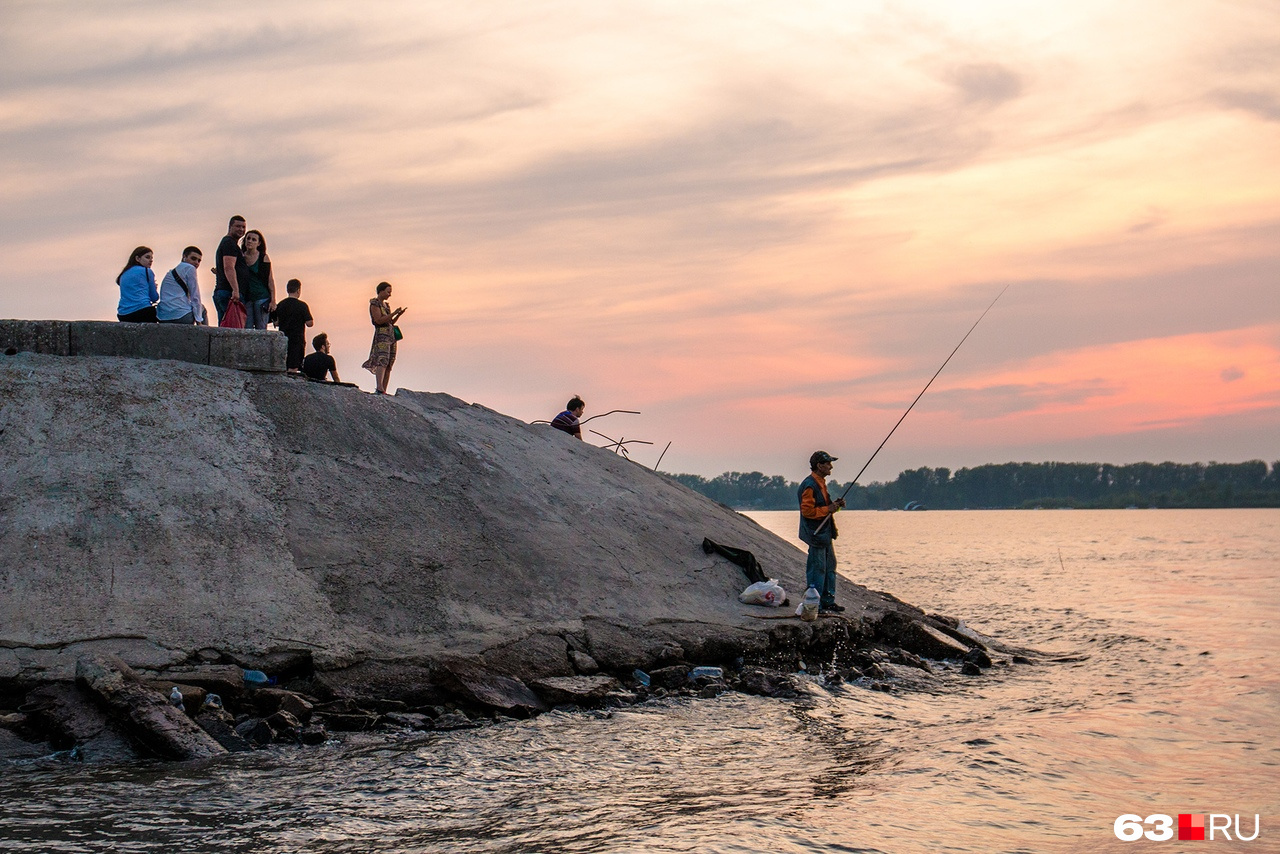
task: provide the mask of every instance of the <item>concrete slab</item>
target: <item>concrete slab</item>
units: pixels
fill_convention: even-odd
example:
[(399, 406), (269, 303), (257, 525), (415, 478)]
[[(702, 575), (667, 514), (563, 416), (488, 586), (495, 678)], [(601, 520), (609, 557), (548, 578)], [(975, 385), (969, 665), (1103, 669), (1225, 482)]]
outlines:
[(70, 322), (70, 356), (111, 356), (156, 359), (168, 359), (208, 365), (209, 339), (207, 327), (160, 324), (83, 321)]
[(69, 323), (65, 321), (51, 320), (30, 320), (0, 319), (0, 353), (12, 351), (63, 356), (70, 355)]
[(261, 372), (284, 372), (286, 368), (287, 347), (286, 338), (282, 333), (272, 330), (249, 330), (208, 327), (207, 331), (209, 335), (208, 362), (211, 366)]

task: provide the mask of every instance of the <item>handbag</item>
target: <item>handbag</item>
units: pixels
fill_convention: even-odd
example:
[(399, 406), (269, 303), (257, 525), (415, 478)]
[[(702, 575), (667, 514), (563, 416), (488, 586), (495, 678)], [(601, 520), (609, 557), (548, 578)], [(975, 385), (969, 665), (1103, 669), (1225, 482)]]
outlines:
[(219, 325), (222, 327), (229, 328), (241, 329), (245, 328), (246, 316), (246, 310), (243, 302), (238, 299), (232, 299), (229, 303), (226, 311)]
[(394, 340), (399, 341), (403, 339), (403, 335), (398, 325), (393, 325), (393, 334)]

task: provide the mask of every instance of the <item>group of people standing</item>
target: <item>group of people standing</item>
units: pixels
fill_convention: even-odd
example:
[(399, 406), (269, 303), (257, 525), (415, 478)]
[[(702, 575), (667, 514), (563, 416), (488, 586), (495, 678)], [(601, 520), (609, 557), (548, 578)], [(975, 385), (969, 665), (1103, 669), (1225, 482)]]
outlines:
[[(321, 333), (312, 338), (313, 352), (304, 358), (306, 329), (315, 325), (308, 305), (300, 299), (302, 283), (297, 278), (287, 280), (287, 297), (277, 302), (276, 283), (264, 235), (258, 229), (248, 229), (244, 216), (230, 217), (227, 233), (219, 243), (213, 268), (215, 283), (212, 298), (219, 326), (265, 330), (271, 321), (287, 336), (286, 371), (324, 381), (330, 374), (334, 382), (340, 382), (327, 334)], [(183, 250), (181, 261), (165, 274), (158, 288), (153, 270), (154, 252), (147, 246), (136, 247), (116, 280), (120, 293), (116, 317), (122, 322), (209, 325), (196, 274), (204, 255), (198, 247), (190, 246)], [(362, 366), (374, 374), (378, 393), (385, 395), (401, 334), (396, 322), (406, 308), (390, 308), (391, 284), (382, 281), (368, 307), (374, 333), (369, 359)]]

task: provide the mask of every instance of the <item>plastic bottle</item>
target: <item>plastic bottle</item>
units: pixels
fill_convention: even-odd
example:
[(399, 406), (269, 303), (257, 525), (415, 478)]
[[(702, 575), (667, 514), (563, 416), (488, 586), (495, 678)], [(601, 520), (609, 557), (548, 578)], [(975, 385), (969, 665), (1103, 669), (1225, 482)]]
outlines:
[(639, 669), (633, 670), (633, 676), (637, 682), (645, 687), (650, 687), (651, 682), (650, 675)]
[(264, 672), (257, 670), (245, 670), (243, 676), (243, 681), (247, 687), (261, 687), (270, 684), (270, 680)]
[(723, 678), (723, 672), (722, 668), (713, 666), (699, 666), (693, 668), (688, 675), (691, 681), (703, 677), (714, 679), (718, 679)]
[(816, 588), (810, 586), (805, 593), (800, 608), (800, 616), (803, 621), (810, 622), (817, 620), (820, 603), (820, 595)]
[(175, 684), (172, 688), (169, 698), (170, 704), (181, 710), (185, 711), (183, 696), (179, 688)]

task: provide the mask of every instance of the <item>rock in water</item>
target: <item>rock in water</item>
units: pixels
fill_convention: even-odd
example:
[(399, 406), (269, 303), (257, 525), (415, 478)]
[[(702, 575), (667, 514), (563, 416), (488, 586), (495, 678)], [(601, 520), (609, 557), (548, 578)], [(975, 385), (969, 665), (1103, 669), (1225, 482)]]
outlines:
[(138, 759), (138, 754), (124, 733), (91, 698), (89, 694), (69, 683), (53, 683), (38, 687), (28, 694), (26, 700), (32, 716), (38, 719), (42, 727), (53, 734), (55, 747), (66, 749), (75, 747), (81, 760), (87, 763), (128, 761)]
[(229, 752), (243, 752), (250, 751), (252, 747), (236, 730), (233, 725), (234, 720), (226, 711), (216, 710), (201, 711), (194, 720), (199, 726)]
[(553, 706), (562, 704), (593, 705), (602, 701), (610, 692), (621, 688), (619, 681), (609, 676), (550, 677), (533, 681), (530, 686), (548, 704)]
[(151, 687), (143, 684), (127, 664), (110, 656), (84, 657), (77, 662), (76, 683), (94, 694), (109, 711), (110, 715), (135, 739), (163, 758), (178, 760), (204, 759), (226, 754), (226, 750), (179, 709), (166, 702), (163, 694)]

